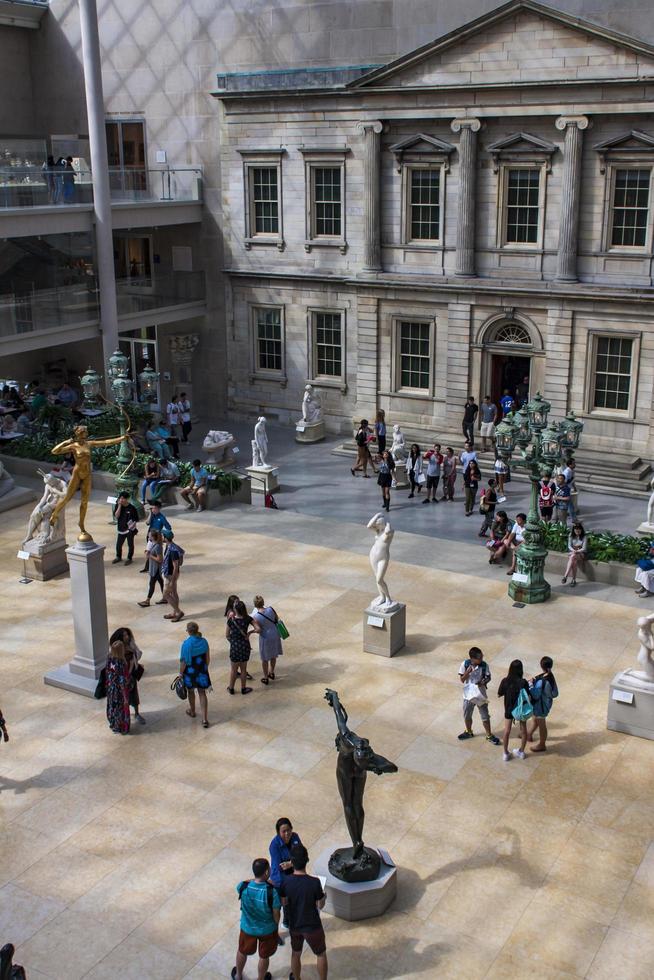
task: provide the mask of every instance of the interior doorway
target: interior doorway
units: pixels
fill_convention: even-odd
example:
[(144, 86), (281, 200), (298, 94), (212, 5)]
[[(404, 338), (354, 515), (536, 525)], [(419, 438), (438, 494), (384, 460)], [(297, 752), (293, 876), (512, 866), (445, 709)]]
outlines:
[(500, 400), (507, 389), (518, 407), (526, 400), (529, 393), (529, 388), (531, 368), (531, 358), (508, 353), (493, 353), (491, 367), (491, 399), (499, 408)]

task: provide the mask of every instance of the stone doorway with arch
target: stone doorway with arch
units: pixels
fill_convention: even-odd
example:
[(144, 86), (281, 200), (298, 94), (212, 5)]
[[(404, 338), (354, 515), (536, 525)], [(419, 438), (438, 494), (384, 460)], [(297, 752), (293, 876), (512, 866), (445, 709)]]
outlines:
[(526, 399), (527, 393), (531, 396), (542, 386), (541, 370), (543, 365), (543, 345), (537, 329), (520, 318), (503, 316), (493, 318), (480, 332), (480, 342), (478, 349), (481, 355), (480, 374), (480, 398), (489, 393), (493, 402), (499, 407), (501, 398), (507, 389), (519, 406)]

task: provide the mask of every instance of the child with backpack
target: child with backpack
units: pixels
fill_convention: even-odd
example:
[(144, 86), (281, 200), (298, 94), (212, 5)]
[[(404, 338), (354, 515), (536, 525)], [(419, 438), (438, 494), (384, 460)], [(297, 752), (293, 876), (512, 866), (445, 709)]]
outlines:
[(550, 478), (546, 476), (539, 482), (539, 503), (541, 518), (548, 523), (551, 522), (554, 505), (554, 497), (555, 489)]
[(551, 657), (545, 655), (540, 661), (541, 673), (530, 680), (530, 693), (534, 714), (528, 726), (528, 741), (532, 742), (537, 729), (540, 737), (538, 744), (530, 747), (532, 752), (541, 752), (546, 751), (547, 728), (546, 719), (550, 712), (554, 698), (558, 697), (558, 688), (552, 671), (553, 661)]
[(509, 751), (509, 742), (513, 723), (517, 720), (520, 730), (520, 749), (513, 749), (513, 756), (524, 760), (526, 756), (525, 750), (527, 739), (527, 721), (533, 714), (528, 682), (523, 678), (523, 665), (521, 660), (512, 660), (507, 676), (501, 680), (497, 693), (499, 697), (504, 697), (504, 716), (505, 720), (503, 738), (503, 761), (508, 762), (513, 757)]
[(475, 706), (477, 707), (486, 735), (486, 741), (496, 745), (500, 745), (500, 740), (492, 733), (488, 705), (487, 686), (491, 679), (490, 669), (484, 660), (482, 651), (477, 647), (471, 647), (467, 658), (461, 664), (459, 670), (459, 679), (463, 686), (463, 713), (465, 729), (458, 737), (459, 740), (465, 740), (473, 737), (472, 724), (472, 719)]

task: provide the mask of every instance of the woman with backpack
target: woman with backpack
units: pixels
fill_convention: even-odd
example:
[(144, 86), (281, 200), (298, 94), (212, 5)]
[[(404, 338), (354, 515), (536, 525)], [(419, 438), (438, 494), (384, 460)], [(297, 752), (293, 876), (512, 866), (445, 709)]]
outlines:
[(534, 711), (534, 715), (528, 726), (528, 741), (532, 743), (534, 734), (538, 729), (539, 737), (539, 743), (531, 747), (532, 752), (546, 752), (547, 727), (546, 718), (550, 712), (554, 698), (558, 696), (558, 688), (552, 671), (553, 661), (551, 657), (545, 655), (540, 661), (541, 673), (530, 680), (530, 694)]
[(498, 697), (504, 697), (504, 715), (505, 719), (503, 737), (503, 761), (507, 762), (511, 760), (512, 756), (509, 750), (509, 741), (513, 724), (517, 720), (520, 730), (520, 749), (513, 749), (513, 756), (522, 759), (526, 758), (525, 750), (527, 739), (527, 721), (533, 714), (528, 683), (523, 677), (523, 665), (521, 660), (513, 660), (510, 665), (507, 676), (501, 680), (497, 691)]
[(259, 652), (264, 676), (261, 679), (261, 683), (267, 686), (270, 680), (275, 680), (275, 673), (277, 658), (283, 654), (281, 638), (277, 626), (279, 618), (273, 607), (265, 605), (263, 597), (257, 595), (254, 599), (254, 608), (251, 620), (259, 626)]
[(252, 632), (260, 633), (261, 629), (247, 613), (246, 607), (242, 600), (238, 599), (234, 603), (232, 616), (227, 618), (226, 624), (225, 635), (229, 642), (230, 676), (228, 691), (232, 696), (235, 692), (235, 683), (240, 671), (241, 691), (242, 696), (251, 693), (252, 688), (246, 686), (246, 666), (250, 658), (251, 648), (249, 636)]

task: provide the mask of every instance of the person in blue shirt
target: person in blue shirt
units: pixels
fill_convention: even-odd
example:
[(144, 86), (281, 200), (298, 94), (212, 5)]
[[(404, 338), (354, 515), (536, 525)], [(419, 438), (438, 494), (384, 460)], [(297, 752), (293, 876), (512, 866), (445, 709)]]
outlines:
[[(148, 538), (150, 531), (157, 531), (162, 533), (165, 529), (172, 531), (171, 526), (167, 518), (163, 513), (161, 509), (161, 504), (157, 501), (152, 501), (150, 507), (150, 513), (146, 522)], [(148, 572), (149, 568), (148, 558), (146, 557), (144, 566), (140, 571), (142, 574)]]
[(280, 915), (281, 900), (278, 892), (269, 881), (270, 873), (270, 863), (263, 857), (253, 860), (252, 869), (254, 879), (241, 882), (235, 887), (241, 903), (240, 931), (236, 963), (231, 972), (231, 977), (242, 980), (248, 956), (259, 953), (258, 978), (271, 978), (268, 969), (270, 957), (276, 952), (278, 945), (278, 926)]
[(502, 397), (500, 400), (500, 404), (504, 418), (514, 409), (514, 400), (510, 393), (508, 389), (505, 389)]
[(270, 880), (276, 887), (280, 886), (284, 875), (294, 873), (291, 861), (291, 849), (296, 845), (302, 843), (298, 834), (294, 832), (290, 818), (282, 817), (276, 821), (276, 835), (270, 843), (269, 850), (271, 861), (271, 867)]
[(203, 728), (209, 728), (208, 713), (207, 691), (212, 689), (209, 672), (210, 652), (208, 643), (199, 630), (198, 623), (189, 621), (186, 628), (188, 635), (181, 647), (180, 654), (180, 672), (187, 690), (189, 706), (186, 710), (187, 715), (192, 718), (196, 717), (195, 691), (197, 690), (201, 709)]
[(145, 434), (146, 441), (150, 452), (158, 458), (165, 458), (167, 459), (171, 457), (171, 452), (165, 440), (155, 427), (151, 426), (147, 430)]
[(206, 502), (207, 486), (209, 475), (207, 470), (203, 467), (200, 459), (193, 460), (193, 467), (191, 471), (191, 481), (189, 485), (181, 490), (181, 495), (187, 502), (189, 510), (202, 510), (206, 509)]

